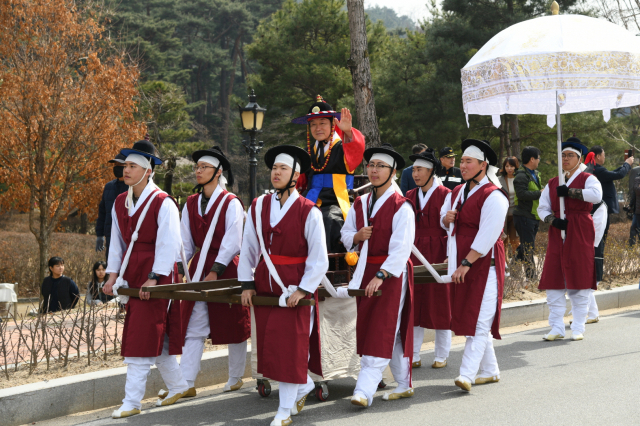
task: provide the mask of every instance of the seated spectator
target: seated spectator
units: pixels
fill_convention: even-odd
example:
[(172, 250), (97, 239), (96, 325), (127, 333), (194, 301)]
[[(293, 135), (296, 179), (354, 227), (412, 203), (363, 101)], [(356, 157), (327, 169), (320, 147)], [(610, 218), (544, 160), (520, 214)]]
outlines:
[(114, 299), (114, 296), (110, 296), (105, 294), (102, 289), (105, 283), (108, 279), (108, 274), (106, 274), (107, 263), (103, 261), (98, 261), (93, 266), (92, 280), (88, 283), (85, 301), (87, 304), (94, 305), (98, 305), (109, 302)]
[(52, 312), (63, 310), (71, 309), (75, 307), (79, 298), (79, 289), (75, 282), (70, 278), (63, 275), (64, 271), (64, 260), (59, 257), (52, 257), (48, 262), (50, 275), (43, 280), (41, 290), (41, 294), (43, 298), (41, 313)]

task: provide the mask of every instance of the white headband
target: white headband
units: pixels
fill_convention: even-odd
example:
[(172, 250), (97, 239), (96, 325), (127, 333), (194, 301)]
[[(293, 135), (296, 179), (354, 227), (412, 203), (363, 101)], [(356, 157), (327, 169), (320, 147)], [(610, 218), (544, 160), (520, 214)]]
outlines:
[(369, 161), (376, 160), (382, 161), (383, 162), (390, 166), (394, 166), (396, 164), (392, 156), (382, 153), (376, 153), (374, 154), (373, 154)]
[(497, 176), (498, 168), (489, 164), (485, 154), (480, 148), (474, 145), (471, 145), (466, 149), (462, 155), (464, 157), (471, 157), (483, 162), (487, 162), (487, 169), (486, 176), (492, 183), (501, 188), (501, 185), (498, 180)]
[(414, 163), (413, 166), (426, 168), (429, 169), (433, 169), (434, 167), (433, 163), (429, 161), (421, 159), (417, 159)]
[[(200, 162), (204, 162), (209, 164), (217, 168), (220, 164), (220, 163), (219, 159), (212, 156), (203, 156), (197, 161)], [(222, 187), (221, 188), (226, 190), (227, 180), (222, 173), (219, 177), (218, 186)], [(220, 167), (220, 170), (224, 170), (223, 167)]]
[[(212, 156), (202, 156), (199, 160), (198, 158), (198, 162), (204, 162), (209, 164), (213, 166), (214, 167), (218, 167), (220, 163), (219, 159), (216, 158)], [(221, 170), (224, 168), (220, 167)]]
[(132, 162), (146, 169), (152, 168), (149, 159), (139, 154), (132, 153), (130, 154), (129, 154), (125, 160), (125, 162)]
[[(274, 163), (274, 165), (277, 164), (283, 164), (293, 169), (294, 160), (292, 156), (288, 154), (282, 153), (281, 153), (276, 156)], [(300, 166), (299, 162), (296, 161), (295, 173), (296, 172), (300, 172)]]
[[(131, 162), (136, 164), (144, 168), (145, 172), (141, 178), (136, 184), (129, 186), (127, 197), (125, 201), (125, 206), (128, 210), (133, 204), (133, 187), (141, 183), (145, 179), (146, 175), (146, 170), (151, 169), (151, 164), (149, 159), (139, 154), (131, 153), (126, 158), (125, 162)], [(152, 183), (153, 181), (153, 177), (154, 173), (150, 174), (149, 182)]]
[(486, 158), (485, 154), (481, 149), (474, 145), (472, 145), (468, 147), (467, 148), (462, 155), (464, 158), (464, 156), (474, 158), (479, 160), (480, 161), (487, 161)]
[(565, 147), (562, 151), (562, 152), (569, 151), (576, 153), (578, 156), (578, 158), (580, 158), (582, 157), (582, 153), (576, 149), (572, 147)]

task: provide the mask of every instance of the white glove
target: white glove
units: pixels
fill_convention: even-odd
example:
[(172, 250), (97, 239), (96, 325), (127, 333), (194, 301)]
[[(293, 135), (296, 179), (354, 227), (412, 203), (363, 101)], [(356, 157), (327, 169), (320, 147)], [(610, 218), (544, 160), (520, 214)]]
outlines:
[(127, 280), (126, 282), (122, 277), (118, 277), (115, 284), (114, 284), (112, 289), (113, 293), (117, 298), (119, 302), (125, 305), (127, 304), (129, 300), (129, 296), (122, 295), (118, 295), (117, 290), (120, 288), (129, 288)]
[(288, 307), (287, 304), (287, 298), (291, 296), (297, 289), (299, 287), (292, 285), (291, 285), (286, 289), (287, 291), (282, 294), (279, 299), (279, 306), (282, 307)]

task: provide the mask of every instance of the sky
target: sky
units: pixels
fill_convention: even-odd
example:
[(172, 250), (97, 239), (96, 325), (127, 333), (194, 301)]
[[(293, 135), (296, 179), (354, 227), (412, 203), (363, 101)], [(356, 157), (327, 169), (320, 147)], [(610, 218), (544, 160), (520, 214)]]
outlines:
[(365, 8), (376, 6), (384, 7), (388, 7), (394, 10), (399, 15), (407, 15), (415, 21), (421, 20), (425, 18), (429, 15), (427, 7), (428, 0), (365, 0)]

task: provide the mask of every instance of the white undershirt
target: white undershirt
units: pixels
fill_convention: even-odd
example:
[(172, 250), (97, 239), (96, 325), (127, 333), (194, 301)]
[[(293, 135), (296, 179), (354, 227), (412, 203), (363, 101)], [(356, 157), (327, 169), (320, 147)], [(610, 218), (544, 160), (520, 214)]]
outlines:
[[(321, 211), (314, 207), (306, 218), (304, 234), (308, 247), (308, 253), (300, 253), (299, 256), (307, 256), (304, 274), (298, 286), (306, 291), (313, 293), (319, 285), (329, 266), (324, 226)], [(242, 282), (254, 281), (254, 271), (258, 264), (261, 252), (259, 243), (253, 221), (251, 209), (249, 210), (243, 237), (238, 268), (238, 280)], [(276, 198), (277, 194), (271, 194), (270, 227), (276, 227), (299, 196), (297, 191), (293, 190), (282, 208)], [(270, 277), (271, 288), (273, 289), (273, 284)], [(283, 231), (288, 231), (285, 224)], [(293, 284), (284, 282), (285, 285)]]
[[(226, 211), (225, 222), (225, 232), (215, 262), (227, 266), (240, 251), (242, 242), (243, 225), (245, 214), (240, 202), (237, 198), (230, 201)], [(181, 228), (181, 234), (187, 260), (189, 260), (195, 255), (196, 247), (191, 233), (189, 213), (186, 202), (182, 210)], [(222, 188), (217, 186), (209, 200), (204, 215), (208, 214), (216, 201), (222, 195)], [(201, 204), (202, 194), (198, 194), (197, 204), (198, 215), (202, 217)], [(207, 270), (202, 272), (204, 276), (200, 278), (192, 277), (194, 281), (198, 281), (208, 274)]]
[(419, 198), (420, 202), (420, 210), (423, 210), (428, 202), (433, 193), (438, 186), (441, 186), (439, 179), (434, 179), (431, 188), (426, 192), (422, 192), (422, 188), (418, 187)]
[[(180, 221), (179, 212), (173, 200), (168, 197), (163, 201), (159, 211), (157, 223), (158, 228), (156, 238), (155, 254), (154, 263), (151, 271), (158, 275), (169, 276), (173, 270), (174, 263), (180, 259)], [(124, 254), (128, 248), (124, 241), (120, 230), (114, 203), (112, 210), (112, 226), (107, 273), (119, 273)], [(149, 182), (134, 206), (130, 206), (128, 212), (130, 218), (144, 205), (144, 202), (154, 189), (158, 188), (153, 182)], [(152, 220), (152, 212), (148, 211), (145, 220)], [(130, 268), (136, 265), (129, 265)]]
[[(476, 251), (484, 257), (491, 251), (491, 257), (494, 258), (493, 248), (500, 237), (502, 233), (504, 222), (509, 206), (508, 199), (501, 193), (497, 189), (488, 196), (483, 205), (481, 210), (479, 228), (478, 232), (470, 248)], [(447, 212), (453, 209), (451, 204), (456, 198), (452, 199), (453, 192), (448, 194), (442, 207), (440, 213), (440, 224), (445, 231), (450, 231), (444, 224), (443, 220)], [(469, 193), (469, 198), (481, 187), (490, 183), (486, 175)], [(460, 200), (464, 202), (464, 188), (460, 188), (461, 194)], [(464, 253), (465, 257), (468, 254)]]
[[(415, 214), (413, 209), (409, 203), (406, 201), (394, 215), (392, 223), (392, 234), (389, 242), (388, 257), (381, 267), (383, 269), (393, 276), (398, 277), (405, 271), (406, 264), (410, 256), (412, 247), (415, 239)], [(349, 252), (354, 250), (353, 239), (358, 230), (356, 223), (356, 213), (353, 205), (349, 211), (344, 225), (341, 231), (341, 240), (344, 246), (352, 248)], [(385, 192), (376, 202), (373, 208), (371, 217), (373, 218), (379, 210), (394, 192), (393, 187), (389, 187)], [(376, 226), (383, 226), (386, 224), (380, 224)], [(373, 232), (376, 233), (374, 225)]]

